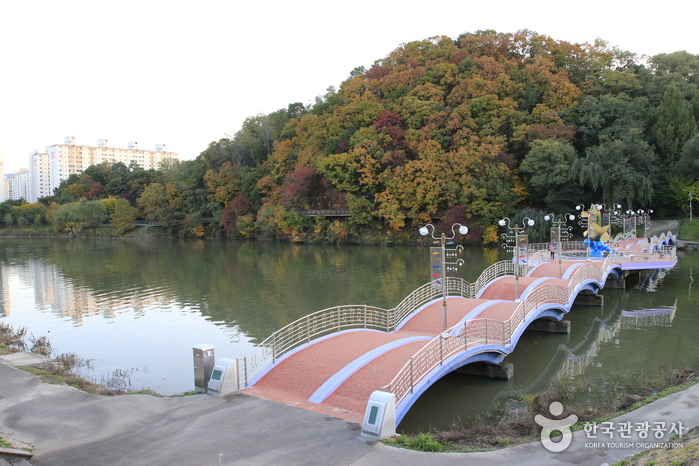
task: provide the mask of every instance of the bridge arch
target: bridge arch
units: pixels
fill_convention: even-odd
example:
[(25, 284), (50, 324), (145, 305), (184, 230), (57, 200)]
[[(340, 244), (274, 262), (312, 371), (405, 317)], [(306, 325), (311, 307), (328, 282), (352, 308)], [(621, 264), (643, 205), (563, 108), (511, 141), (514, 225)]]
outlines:
[[(660, 253), (644, 250), (646, 245), (635, 242), (635, 249), (626, 249), (620, 244), (620, 254), (612, 253), (604, 261), (564, 258), (549, 261), (549, 251), (543, 251), (546, 260), (532, 260), (538, 253), (532, 252), (525, 276), (515, 276), (512, 261), (502, 261), (489, 267), (473, 285), (451, 276), (440, 290), (430, 282), (415, 290), (394, 309), (381, 309), (363, 305), (338, 306), (308, 315), (284, 327), (258, 345), (250, 355), (236, 360), (235, 369), (238, 389), (260, 389), (248, 393), (264, 397), (283, 390), (285, 402), (355, 421), (372, 390), (393, 395), (398, 423), (425, 391), (445, 375), (461, 367), (475, 363), (499, 364), (513, 351), (525, 330), (536, 320), (547, 319), (561, 322), (581, 293), (599, 293), (609, 278), (621, 279), (630, 271), (652, 268), (671, 268), (677, 260), (674, 248), (663, 248)], [(304, 389), (317, 382), (306, 395), (298, 391), (299, 401), (290, 399), (291, 388), (287, 382), (305, 375), (303, 371), (287, 371), (289, 378), (277, 377), (283, 383), (276, 389), (268, 379), (285, 371), (279, 369), (293, 357), (312, 353), (326, 364), (322, 375), (312, 360), (299, 362), (299, 366), (305, 364), (313, 378)], [(441, 309), (428, 317), (425, 310), (443, 300), (458, 298), (471, 301), (460, 309), (461, 313), (450, 312), (451, 328), (443, 330)], [(341, 340), (351, 352), (344, 351), (341, 362), (326, 350), (331, 340)], [(412, 373), (413, 359), (415, 363), (415, 378)], [(265, 392), (265, 380), (270, 391)], [(394, 357), (383, 358), (392, 352)]]
[(456, 354), (446, 359), (442, 365), (435, 368), (418, 383), (414, 386), (412, 391), (408, 394), (396, 408), (396, 425), (400, 424), (403, 418), (418, 399), (435, 383), (448, 374), (462, 367), (473, 363), (484, 362), (495, 365), (499, 365), (510, 352), (508, 349), (496, 344), (491, 344), (469, 350), (460, 354)]

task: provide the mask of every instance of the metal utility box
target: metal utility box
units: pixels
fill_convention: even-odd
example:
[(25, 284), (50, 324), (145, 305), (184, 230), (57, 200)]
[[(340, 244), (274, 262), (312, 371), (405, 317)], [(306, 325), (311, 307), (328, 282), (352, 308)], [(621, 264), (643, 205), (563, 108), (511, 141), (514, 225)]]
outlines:
[(215, 363), (214, 346), (202, 344), (193, 347), (194, 376), (195, 384), (195, 391), (206, 393), (208, 385)]

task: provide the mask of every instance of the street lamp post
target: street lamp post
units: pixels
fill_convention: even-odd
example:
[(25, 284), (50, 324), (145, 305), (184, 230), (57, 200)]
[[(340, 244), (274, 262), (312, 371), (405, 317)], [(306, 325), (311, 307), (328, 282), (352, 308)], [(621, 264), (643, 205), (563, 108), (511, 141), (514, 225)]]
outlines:
[[(584, 204), (580, 204), (576, 206), (576, 210), (580, 211), (579, 218), (581, 220), (577, 223), (587, 232), (586, 236), (589, 241), (589, 212), (585, 208)], [(588, 244), (585, 244), (586, 252), (586, 259), (590, 261), (590, 246), (588, 240)]]
[[(465, 236), (468, 232), (468, 228), (458, 223), (454, 223), (451, 228), (452, 232), (452, 236), (447, 238), (444, 232), (438, 237), (434, 236), (435, 230), (434, 225), (428, 224), (418, 230), (423, 237), (430, 234), (435, 244), (439, 243), (440, 247), (430, 247), (430, 262), (431, 280), (434, 285), (441, 285), (443, 309), (443, 329), (447, 330), (447, 304), (446, 299), (447, 295), (446, 280), (446, 275), (447, 271), (455, 271), (464, 264), (464, 260), (456, 257), (463, 252), (463, 246), (459, 245), (455, 248), (446, 248), (447, 242), (456, 236), (455, 228), (458, 224), (460, 234)], [(453, 259), (449, 262), (447, 259)]]
[(615, 210), (613, 211), (610, 219), (610, 223), (622, 228), (622, 238), (625, 232), (624, 227), (623, 215), (621, 211), (622, 207), (620, 204), (614, 202), (613, 206)]
[[(632, 210), (627, 210), (626, 212), (628, 220), (629, 220), (629, 228), (632, 232), (632, 237), (636, 238), (637, 232), (636, 213)], [(633, 225), (632, 229), (631, 225)]]
[(557, 253), (559, 256), (559, 275), (562, 275), (562, 261), (561, 257), (562, 251), (562, 241), (565, 239), (569, 239), (572, 235), (572, 226), (567, 226), (565, 221), (573, 221), (576, 217), (569, 213), (564, 214), (562, 219), (555, 220), (555, 213), (550, 213), (543, 217), (545, 221), (552, 221), (553, 223), (550, 230), (550, 239), (552, 250), (552, 255)]
[[(516, 289), (515, 290), (515, 300), (519, 300), (519, 284), (518, 280), (520, 273), (520, 266), (525, 266), (528, 262), (527, 250), (528, 248), (528, 236), (520, 232), (518, 223), (513, 225), (511, 220), (506, 217), (498, 222), (500, 226), (508, 228), (508, 232), (501, 235), (506, 241), (502, 245), (504, 249), (511, 249), (513, 253), (515, 280)], [(522, 231), (528, 226), (534, 226), (535, 222), (527, 216), (522, 220), (523, 224)], [(513, 244), (508, 246), (508, 242)]]
[(647, 211), (643, 210), (644, 209), (639, 209), (636, 213), (640, 216), (640, 220), (642, 224), (643, 228), (643, 237), (645, 238), (647, 234), (647, 231), (649, 228), (650, 213), (654, 213), (653, 212), (652, 208)]

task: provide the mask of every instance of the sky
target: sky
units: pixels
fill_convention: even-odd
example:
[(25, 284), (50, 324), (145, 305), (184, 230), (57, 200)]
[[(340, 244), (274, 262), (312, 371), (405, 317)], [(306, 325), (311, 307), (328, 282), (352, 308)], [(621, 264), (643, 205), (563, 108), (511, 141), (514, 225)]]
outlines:
[(368, 68), (404, 43), (443, 35), (456, 39), (461, 33), (490, 29), (506, 33), (526, 29), (570, 43), (593, 43), (598, 37), (623, 50), (649, 56), (683, 50), (699, 55), (699, 37), (695, 32), (699, 2), (667, 0), (660, 5), (649, 1), (589, 0), (585, 2), (501, 0), (497, 1), (447, 0), (437, 1), (351, 0), (344, 2), (301, 0), (224, 1), (98, 0), (0, 0), (0, 149), (3, 153), (5, 174), (28, 166), (30, 152), (63, 142), (66, 136), (75, 136), (77, 144), (95, 146), (100, 138), (107, 138), (111, 147), (126, 147), (129, 141), (138, 141), (140, 149), (154, 149), (159, 142), (185, 160), (195, 159), (212, 142), (236, 134), (247, 117), (274, 112), (295, 102), (311, 104), (331, 86), (338, 87), (358, 65)]

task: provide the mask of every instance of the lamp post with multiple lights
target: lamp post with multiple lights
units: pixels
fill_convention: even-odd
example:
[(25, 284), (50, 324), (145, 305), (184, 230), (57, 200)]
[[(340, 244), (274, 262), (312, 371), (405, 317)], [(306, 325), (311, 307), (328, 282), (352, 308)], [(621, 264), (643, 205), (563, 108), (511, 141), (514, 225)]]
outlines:
[(553, 222), (553, 223), (550, 229), (550, 236), (552, 259), (555, 253), (559, 255), (559, 275), (562, 275), (562, 260), (560, 256), (562, 253), (562, 241), (570, 239), (573, 236), (571, 232), (573, 228), (572, 226), (567, 226), (566, 223), (568, 220), (573, 221), (576, 217), (569, 213), (564, 214), (562, 219), (555, 220), (555, 214), (551, 213), (544, 216), (544, 220)]
[[(516, 283), (515, 296), (517, 301), (519, 297), (519, 286), (518, 279), (520, 275), (521, 266), (526, 266), (528, 262), (528, 237), (525, 233), (520, 233), (520, 226), (516, 223), (512, 223), (511, 219), (506, 217), (498, 222), (501, 227), (508, 227), (508, 232), (501, 235), (506, 241), (501, 246), (507, 250), (512, 250), (513, 254), (514, 270)], [(522, 221), (523, 224), (522, 231), (528, 226), (534, 226), (535, 221), (526, 216)]]
[(626, 213), (627, 215), (628, 229), (631, 233), (632, 231), (632, 237), (636, 237), (637, 233), (637, 229), (636, 214), (637, 213), (632, 210), (627, 210)]
[(590, 246), (589, 225), (590, 221), (589, 216), (589, 211), (584, 208), (586, 207), (582, 204), (580, 204), (575, 207), (580, 213), (578, 216), (580, 219), (578, 223), (583, 229), (586, 233), (588, 244), (585, 244), (586, 252), (586, 259), (590, 261)]
[(644, 209), (639, 209), (637, 212), (638, 216), (640, 217), (643, 228), (643, 237), (646, 237), (647, 231), (650, 227), (650, 214), (654, 212), (651, 208), (647, 211), (643, 210)]
[(624, 216), (621, 210), (622, 206), (617, 203), (613, 203), (614, 211), (611, 212), (610, 223), (617, 226), (622, 228), (622, 236), (625, 240), (625, 221)]
[(435, 227), (430, 223), (419, 229), (420, 234), (423, 236), (430, 234), (435, 243), (440, 245), (436, 247), (430, 247), (430, 261), (431, 281), (433, 286), (441, 288), (443, 307), (443, 329), (447, 330), (447, 304), (446, 299), (447, 295), (446, 280), (446, 275), (447, 271), (455, 271), (464, 264), (464, 260), (457, 257), (463, 252), (463, 246), (459, 245), (454, 248), (446, 248), (446, 246), (454, 243), (446, 241), (455, 238), (456, 234), (455, 227), (459, 227), (458, 233), (465, 236), (468, 232), (468, 228), (456, 222), (451, 228), (452, 232), (452, 236), (448, 237), (443, 233), (438, 237), (435, 236)]

